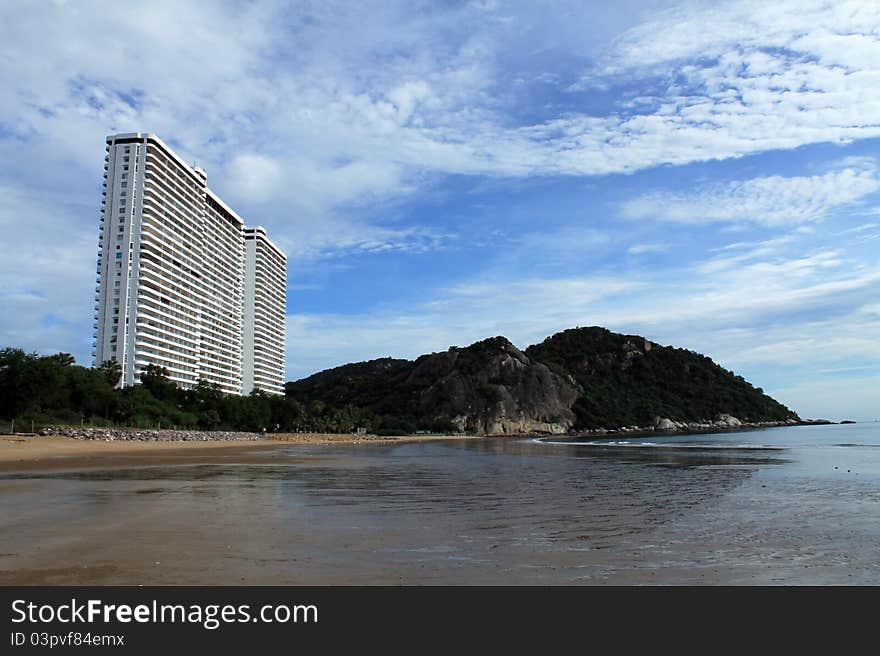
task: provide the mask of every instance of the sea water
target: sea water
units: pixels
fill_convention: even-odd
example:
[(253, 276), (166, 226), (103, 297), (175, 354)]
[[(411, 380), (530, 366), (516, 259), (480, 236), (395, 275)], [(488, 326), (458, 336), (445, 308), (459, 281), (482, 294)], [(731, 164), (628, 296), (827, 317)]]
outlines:
[(305, 457), (294, 464), (171, 466), (10, 475), (0, 478), (0, 579), (7, 582), (164, 584), (880, 584), (880, 424), (790, 427), (696, 435), (663, 434), (611, 438), (469, 439), (431, 442), (279, 446), (279, 453)]

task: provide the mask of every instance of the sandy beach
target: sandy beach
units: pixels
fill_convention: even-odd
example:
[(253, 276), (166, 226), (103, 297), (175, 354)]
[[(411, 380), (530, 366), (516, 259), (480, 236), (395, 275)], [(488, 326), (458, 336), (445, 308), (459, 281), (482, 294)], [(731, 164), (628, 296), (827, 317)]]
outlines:
[(875, 508), (880, 501), (880, 444), (874, 425), (793, 427), (710, 435), (640, 437), (579, 443), (550, 440), (416, 437), (392, 439), (347, 435), (296, 435), (286, 439), (216, 442), (103, 441), (50, 437), (0, 439), (0, 584), (11, 585), (408, 585), (807, 584), (878, 584), (880, 524)]
[[(210, 584), (254, 582), (273, 583), (276, 578), (248, 567), (244, 577), (229, 579), (214, 558), (229, 556), (216, 546), (230, 527), (211, 507), (191, 508), (187, 502), (177, 507), (161, 506), (133, 514), (105, 509), (93, 515), (89, 507), (78, 507), (74, 513), (62, 503), (54, 489), (54, 476), (118, 476), (124, 481), (136, 471), (210, 470), (235, 471), (243, 468), (285, 469), (300, 466), (345, 466), (349, 447), (356, 454), (359, 446), (454, 440), (463, 438), (433, 435), (388, 437), (349, 434), (299, 433), (275, 434), (260, 440), (157, 441), (78, 439), (56, 436), (0, 435), (0, 476), (8, 477), (7, 502), (22, 488), (34, 488), (36, 496), (28, 511), (17, 505), (20, 517), (7, 516), (13, 523), (44, 537), (34, 540), (22, 538), (21, 531), (6, 532), (7, 540), (0, 540), (0, 585), (66, 585), (109, 584), (147, 580), (166, 585), (199, 581)], [(239, 516), (236, 525), (246, 535), (259, 536), (266, 526), (258, 505)], [(319, 541), (333, 541), (332, 536), (316, 530)], [(69, 543), (90, 542), (86, 553)], [(198, 573), (195, 578), (181, 577), (181, 568)], [(322, 575), (337, 583), (345, 582), (325, 570)], [(59, 541), (59, 521), (73, 531), (61, 530), (64, 537)], [(319, 450), (327, 446), (343, 450), (324, 453)], [(56, 503), (46, 504), (36, 499), (54, 498)], [(120, 531), (137, 536), (133, 539), (121, 537)], [(215, 536), (205, 543), (203, 532)], [(159, 567), (160, 563), (175, 564), (174, 568)], [(166, 536), (155, 544), (156, 535)], [(48, 511), (55, 519), (44, 517)], [(108, 560), (105, 554), (116, 554)]]
[(55, 436), (0, 436), (0, 473), (9, 473), (168, 465), (230, 464), (281, 464), (298, 462), (300, 458), (279, 453), (279, 445), (306, 445), (390, 443), (452, 439), (462, 439), (442, 436), (417, 436), (383, 437), (368, 435), (313, 433), (272, 434), (265, 439), (250, 441), (184, 441), (172, 442), (81, 440)]

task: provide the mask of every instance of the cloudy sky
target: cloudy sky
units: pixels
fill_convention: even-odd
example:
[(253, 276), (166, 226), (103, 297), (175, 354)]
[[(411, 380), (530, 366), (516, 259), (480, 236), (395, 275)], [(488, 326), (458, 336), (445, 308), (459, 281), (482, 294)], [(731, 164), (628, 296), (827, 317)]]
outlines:
[(502, 333), (523, 348), (567, 327), (598, 325), (706, 353), (807, 417), (877, 419), (880, 411), (880, 2), (825, 1), (409, 2), (50, 2), (10, 0), (0, 4), (0, 344), (44, 352), (66, 351), (90, 365), (94, 285), (105, 134), (151, 131), (208, 172), (209, 185), (252, 224), (263, 224), (289, 257), (287, 374), (292, 379), (347, 362), (386, 356), (411, 357)]

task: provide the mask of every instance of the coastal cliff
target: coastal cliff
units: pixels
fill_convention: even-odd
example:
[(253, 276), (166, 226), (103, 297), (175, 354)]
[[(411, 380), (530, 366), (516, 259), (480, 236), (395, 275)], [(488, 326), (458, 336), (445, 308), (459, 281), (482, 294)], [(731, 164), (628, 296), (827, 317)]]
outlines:
[(564, 433), (574, 424), (575, 416), (571, 408), (577, 397), (577, 389), (564, 377), (554, 373), (544, 364), (532, 360), (503, 337), (495, 337), (475, 344), (465, 349), (455, 349), (418, 359), (409, 380), (431, 382), (418, 396), (419, 415), (448, 417), (462, 431), (471, 430), (484, 434), (541, 432)]
[(599, 432), (610, 429), (643, 430), (694, 430), (799, 421), (797, 415), (740, 377), (696, 352), (660, 345), (639, 336), (618, 334), (598, 327), (566, 330), (522, 351), (502, 336), (486, 339), (464, 348), (453, 347), (443, 352), (424, 355), (413, 361), (388, 358), (340, 366), (286, 385), (286, 394), (303, 403), (320, 402), (339, 407), (350, 406), (374, 412), (380, 431), (394, 432), (435, 431), (457, 431), (484, 434)]
[(384, 359), (341, 366), (286, 385), (286, 393), (304, 403), (319, 401), (336, 406), (352, 405), (372, 410), (380, 417), (382, 426), (389, 431), (433, 430), (470, 432), (481, 434), (527, 433), (566, 433), (574, 425), (575, 415), (571, 408), (579, 395), (576, 385), (565, 377), (555, 373), (542, 363), (534, 361), (503, 337), (494, 337), (464, 348), (452, 347), (448, 351), (422, 356), (415, 361)]

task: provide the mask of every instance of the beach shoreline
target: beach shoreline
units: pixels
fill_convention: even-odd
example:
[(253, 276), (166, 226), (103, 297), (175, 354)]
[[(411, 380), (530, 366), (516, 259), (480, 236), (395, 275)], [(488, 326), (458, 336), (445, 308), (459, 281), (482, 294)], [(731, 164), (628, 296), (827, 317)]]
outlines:
[(468, 436), (425, 435), (421, 436), (387, 436), (318, 433), (294, 433), (290, 434), (273, 434), (264, 438), (249, 440), (147, 441), (129, 440), (80, 439), (58, 436), (0, 435), (0, 474), (103, 468), (111, 469), (144, 466), (231, 464), (278, 464), (298, 462), (303, 458), (279, 453), (279, 448), (288, 445), (309, 445), (389, 443), (459, 439), (467, 439)]
[[(742, 424), (705, 430), (630, 430), (624, 429), (585, 431), (579, 435), (514, 434), (494, 435), (444, 435), (440, 434), (384, 436), (370, 434), (304, 433), (240, 434), (245, 437), (230, 438), (231, 433), (193, 432), (191, 437), (166, 437), (162, 434), (185, 433), (180, 431), (107, 431), (119, 433), (132, 433), (135, 437), (85, 437), (76, 429), (63, 429), (70, 434), (45, 435), (22, 433), (0, 436), (0, 474), (102, 468), (114, 469), (141, 466), (194, 465), (203, 464), (278, 464), (298, 462), (302, 458), (278, 452), (283, 445), (350, 445), (475, 439), (511, 439), (536, 438), (612, 440), (646, 437), (741, 432), (775, 427), (771, 425)], [(808, 420), (789, 425), (813, 425), (818, 422)]]
[(55, 428), (50, 435), (22, 433), (0, 436), (0, 474), (9, 473), (140, 466), (216, 464), (281, 464), (285, 462), (299, 462), (300, 458), (279, 452), (279, 447), (286, 445), (347, 445), (475, 439), (516, 439), (531, 438), (612, 440), (646, 437), (742, 432), (786, 426), (806, 426), (834, 424), (826, 420), (800, 420), (796, 422), (770, 422), (738, 423), (692, 428), (680, 425), (669, 429), (629, 427), (587, 430), (577, 435), (525, 434), (481, 435), (447, 435), (439, 434), (384, 436), (349, 433), (235, 433), (211, 431), (183, 431), (163, 430)]

